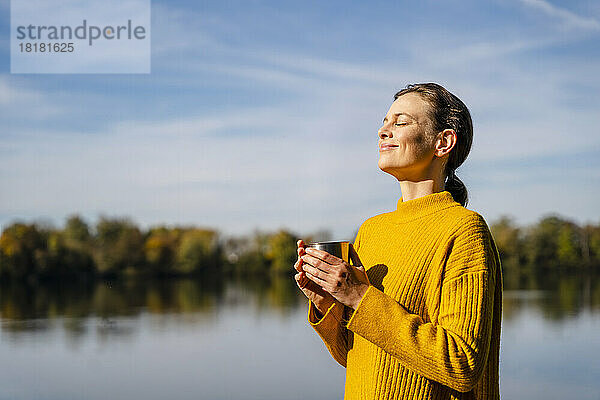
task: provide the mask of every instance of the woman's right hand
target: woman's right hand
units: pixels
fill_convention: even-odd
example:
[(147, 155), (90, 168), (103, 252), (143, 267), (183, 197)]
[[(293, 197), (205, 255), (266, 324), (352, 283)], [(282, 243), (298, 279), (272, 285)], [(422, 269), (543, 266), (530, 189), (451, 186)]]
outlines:
[(298, 258), (293, 267), (299, 272), (294, 276), (297, 284), (307, 298), (314, 303), (317, 308), (321, 313), (323, 315), (335, 301), (335, 300), (331, 294), (327, 292), (307, 277), (302, 267), (303, 261), (300, 257), (305, 254), (305, 244), (303, 240), (298, 240), (297, 243), (298, 248), (297, 249)]

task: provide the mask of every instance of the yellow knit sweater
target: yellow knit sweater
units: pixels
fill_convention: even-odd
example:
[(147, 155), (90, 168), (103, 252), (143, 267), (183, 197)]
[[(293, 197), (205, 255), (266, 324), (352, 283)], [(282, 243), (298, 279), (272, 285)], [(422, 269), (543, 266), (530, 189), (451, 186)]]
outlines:
[(483, 216), (456, 203), (447, 190), (408, 201), (399, 200), (395, 211), (381, 214), (368, 219), (360, 226), (354, 245), (367, 273), (371, 284), (355, 311), (336, 301), (321, 318), (313, 303), (309, 302), (308, 319), (335, 360), (346, 368), (345, 400), (388, 399), (499, 399), (499, 356), (502, 291), (502, 278), (499, 255), (492, 236)]

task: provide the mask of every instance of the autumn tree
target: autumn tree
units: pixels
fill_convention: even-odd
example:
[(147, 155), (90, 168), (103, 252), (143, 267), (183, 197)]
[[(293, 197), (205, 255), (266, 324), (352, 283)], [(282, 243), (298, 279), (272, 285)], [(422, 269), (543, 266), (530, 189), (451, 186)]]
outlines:
[(45, 251), (46, 245), (46, 239), (38, 229), (35, 224), (15, 223), (5, 229), (0, 237), (0, 275), (10, 276), (16, 278), (24, 278), (36, 273), (37, 266), (36, 259), (40, 253)]
[(298, 237), (284, 230), (281, 230), (269, 236), (268, 240), (267, 251), (265, 255), (271, 264), (271, 271), (278, 273), (288, 273), (292, 272), (292, 267), (297, 259), (296, 242)]
[(141, 267), (144, 262), (144, 240), (141, 232), (132, 222), (127, 219), (113, 219), (101, 217), (96, 227), (96, 236), (94, 254), (94, 258), (98, 271), (102, 274), (115, 274), (123, 272), (127, 269), (136, 269)]
[(186, 274), (200, 272), (203, 270), (213, 269), (220, 264), (221, 252), (218, 235), (216, 231), (208, 229), (191, 229), (183, 233), (176, 257), (175, 271)]

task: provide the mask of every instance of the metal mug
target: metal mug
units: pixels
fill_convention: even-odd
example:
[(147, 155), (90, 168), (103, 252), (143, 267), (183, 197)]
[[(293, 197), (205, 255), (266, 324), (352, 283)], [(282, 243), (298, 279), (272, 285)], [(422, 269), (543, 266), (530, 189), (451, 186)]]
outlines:
[(310, 243), (305, 246), (308, 248), (313, 248), (324, 251), (345, 261), (349, 263), (350, 262), (349, 255), (349, 250), (350, 242), (346, 241), (326, 241), (322, 242), (316, 242)]

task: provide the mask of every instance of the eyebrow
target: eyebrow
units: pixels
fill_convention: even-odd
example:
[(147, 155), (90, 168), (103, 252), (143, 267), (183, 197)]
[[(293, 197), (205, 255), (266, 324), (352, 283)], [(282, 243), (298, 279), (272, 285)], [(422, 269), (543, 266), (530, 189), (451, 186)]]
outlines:
[[(414, 120), (415, 118), (411, 115), (407, 113), (403, 112), (396, 112), (398, 113), (394, 113), (393, 116), (398, 116), (403, 115), (407, 116), (412, 119)], [(385, 123), (387, 116), (385, 116), (382, 122)]]

